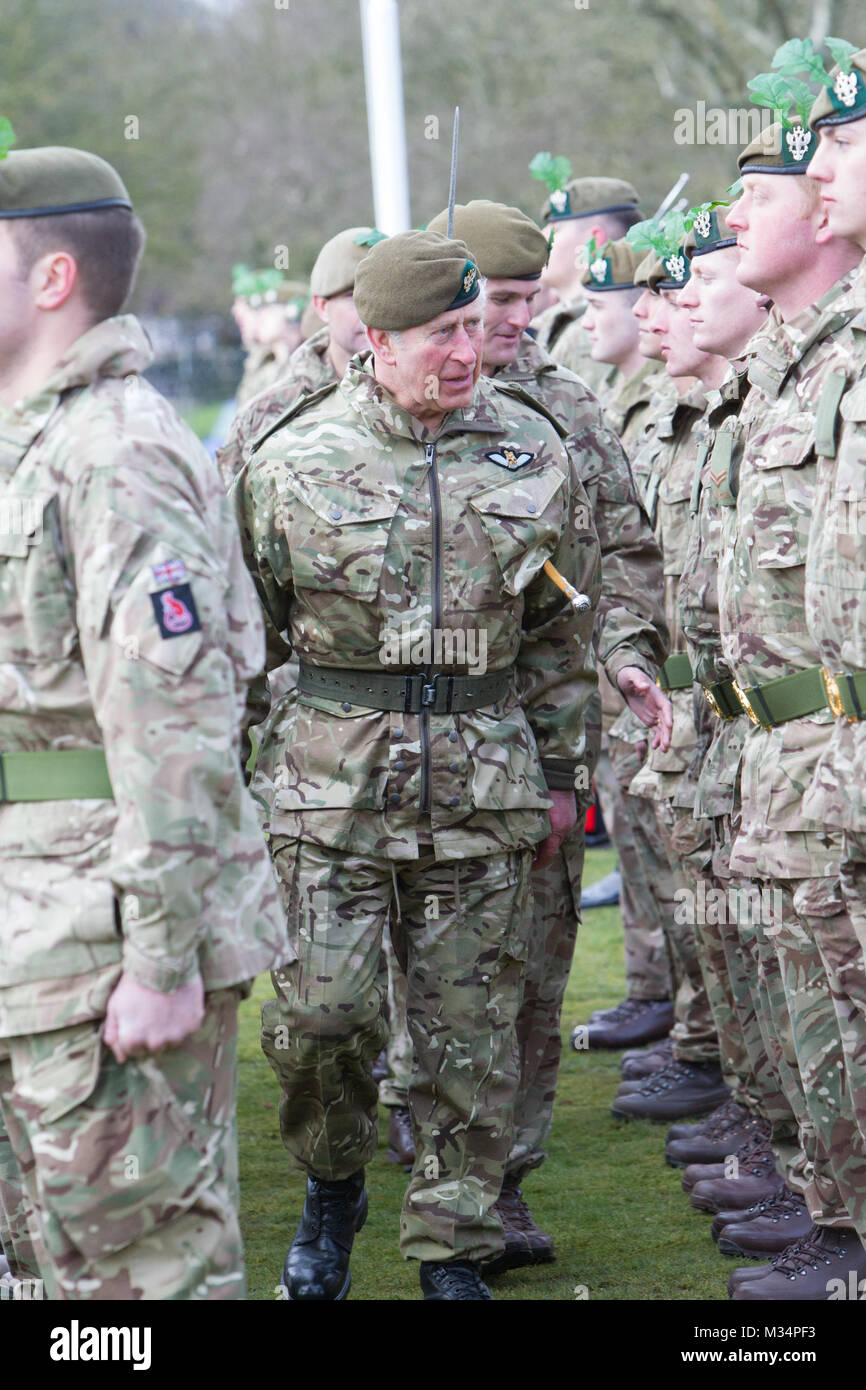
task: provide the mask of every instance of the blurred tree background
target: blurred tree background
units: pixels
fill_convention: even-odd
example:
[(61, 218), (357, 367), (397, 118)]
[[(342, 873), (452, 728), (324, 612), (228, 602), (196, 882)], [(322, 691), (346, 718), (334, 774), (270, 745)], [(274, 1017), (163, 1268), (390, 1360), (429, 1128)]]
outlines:
[[(224, 312), (228, 307), (230, 266), (236, 261), (269, 264), (278, 245), (289, 246), (291, 270), (306, 274), (322, 242), (342, 227), (373, 220), (358, 2), (354, 0), (3, 0), (0, 28), (0, 112), (13, 120), (20, 146), (61, 142), (93, 149), (119, 167), (148, 230), (148, 250), (135, 306), (151, 314)], [(737, 145), (677, 145), (675, 112), (704, 100), (708, 107), (743, 107), (746, 80), (767, 66), (774, 49), (789, 36), (834, 34), (866, 44), (861, 0), (642, 0), (401, 0), (400, 8), (413, 221), (422, 225), (447, 199), (452, 105), (462, 105), (458, 200), (483, 195), (515, 203), (536, 215), (544, 192), (528, 175), (527, 163), (540, 148), (568, 155), (577, 174), (603, 172), (629, 178), (638, 185), (648, 215), (683, 168), (692, 170), (691, 201), (718, 194), (734, 178)], [(440, 122), (440, 139), (428, 139), (431, 115)]]

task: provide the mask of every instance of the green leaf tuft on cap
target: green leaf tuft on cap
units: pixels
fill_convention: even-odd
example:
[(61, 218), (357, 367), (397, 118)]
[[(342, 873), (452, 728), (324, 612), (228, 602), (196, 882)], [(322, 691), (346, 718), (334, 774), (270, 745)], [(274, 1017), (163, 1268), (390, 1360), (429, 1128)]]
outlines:
[(772, 61), (772, 69), (783, 76), (793, 76), (799, 73), (806, 73), (811, 81), (826, 85), (827, 76), (823, 59), (815, 50), (811, 38), (795, 38), (788, 41), (777, 50)]
[(361, 246), (372, 247), (382, 240), (386, 239), (388, 235), (374, 228), (358, 234), (352, 239), (355, 245)]
[[(843, 74), (850, 74), (852, 67), (852, 57), (858, 50), (856, 45), (846, 40), (827, 36), (824, 40), (825, 45), (831, 54), (835, 64), (839, 66)], [(830, 80), (828, 76), (828, 85), (830, 85)]]
[(544, 182), (550, 192), (554, 193), (560, 191), (572, 177), (572, 167), (567, 157), (563, 156), (554, 156), (549, 152), (538, 152), (528, 166), (532, 177)]
[(0, 159), (6, 158), (12, 145), (16, 142), (16, 136), (11, 121), (5, 117), (0, 117)]
[(663, 226), (657, 219), (652, 218), (636, 223), (627, 231), (625, 239), (637, 252), (653, 252), (659, 256), (666, 254), (668, 245)]

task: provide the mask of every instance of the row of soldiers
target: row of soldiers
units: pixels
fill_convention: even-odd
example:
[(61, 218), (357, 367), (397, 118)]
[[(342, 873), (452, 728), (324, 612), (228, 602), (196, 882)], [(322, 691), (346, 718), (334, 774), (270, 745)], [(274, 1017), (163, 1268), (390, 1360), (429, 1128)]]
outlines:
[[(768, 1138), (808, 1229), (770, 1266), (737, 1279), (736, 1297), (826, 1297), (829, 1277), (860, 1271), (857, 1072), (863, 992), (854, 759), (861, 694), (856, 648), (808, 646), (856, 629), (856, 527), (840, 546), (836, 513), (815, 530), (857, 448), (857, 268), (866, 245), (856, 124), (866, 113), (866, 53), (842, 55), (805, 127), (774, 129), (740, 156), (744, 190), (733, 208), (697, 208), (685, 247), (637, 222), (636, 195), (617, 180), (591, 179), (550, 191), (553, 248), (592, 228), (584, 322), (596, 360), (618, 366), (606, 419), (587, 386), (526, 335), (551, 241), (519, 210), (475, 200), (422, 231), (379, 239), (352, 228), (324, 249), (339, 268), (323, 306), (357, 314), (373, 353), (341, 358), (328, 324), (290, 359), (286, 381), (251, 402), (220, 461), (230, 499), (169, 408), (136, 375), (147, 358), (135, 320), (119, 316), (142, 245), (125, 188), (103, 162), (74, 151), (21, 151), (0, 167), (0, 273), (16, 318), (0, 345), (8, 524), (4, 529), (0, 844), (10, 901), (0, 982), (0, 1202), (3, 1244), (15, 1274), (43, 1277), (52, 1297), (232, 1298), (243, 1294), (232, 1127), (235, 1008), (250, 976), (271, 966), (276, 997), (263, 1007), (263, 1047), (280, 1083), (282, 1140), (308, 1178), (304, 1211), (283, 1271), (287, 1300), (345, 1298), (353, 1239), (367, 1216), (364, 1170), (378, 1139), (373, 1064), (385, 1041), (382, 941), (389, 936), (414, 1055), (405, 1093), (414, 1159), (401, 1219), (402, 1254), (418, 1261), (425, 1299), (490, 1299), (487, 1277), (554, 1257), (518, 1186), (545, 1155), (559, 1059), (559, 1015), (578, 922), (584, 805), (602, 740), (595, 662), (630, 709), (608, 735), (615, 781), (626, 782), (617, 743), (642, 764), (630, 791), (656, 804), (653, 841), (694, 910), (661, 914), (676, 982), (674, 1059), (637, 1088), (637, 1101), (678, 1093), (689, 1114), (722, 1104), (691, 1142), (746, 1143), (745, 1169)], [(663, 362), (676, 390), (651, 406), (628, 465), (619, 440), (643, 365), (621, 347), (635, 310), (641, 354)], [(720, 883), (770, 888), (771, 923), (744, 921), (695, 910)], [(837, 788), (833, 814), (802, 824), (800, 802), (820, 756), (819, 798)], [(242, 707), (257, 732), (252, 798), (241, 781)], [(126, 270), (106, 283), (109, 252)]]

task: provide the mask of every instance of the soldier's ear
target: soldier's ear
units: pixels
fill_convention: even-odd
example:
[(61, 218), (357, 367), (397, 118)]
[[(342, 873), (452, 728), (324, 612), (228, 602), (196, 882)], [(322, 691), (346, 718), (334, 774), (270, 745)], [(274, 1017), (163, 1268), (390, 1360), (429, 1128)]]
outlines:
[(376, 358), (390, 366), (395, 366), (397, 360), (394, 343), (390, 331), (367, 327), (367, 336)]

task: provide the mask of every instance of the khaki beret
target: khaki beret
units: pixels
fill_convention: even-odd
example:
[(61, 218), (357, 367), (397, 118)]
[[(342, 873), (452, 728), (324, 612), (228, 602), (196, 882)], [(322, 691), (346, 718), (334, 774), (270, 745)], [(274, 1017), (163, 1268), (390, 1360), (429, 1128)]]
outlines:
[(736, 245), (737, 237), (735, 232), (727, 227), (723, 208), (719, 206), (699, 211), (684, 244), (687, 256), (691, 258)]
[(665, 276), (665, 271), (663, 261), (654, 251), (649, 251), (640, 262), (635, 272), (635, 286), (655, 291), (659, 283)]
[(605, 177), (586, 177), (572, 179), (561, 189), (551, 194), (542, 207), (541, 220), (546, 223), (560, 221), (613, 212), (638, 212), (639, 199), (636, 189), (627, 181)]
[(817, 142), (813, 133), (798, 123), (785, 124), (776, 122), (761, 131), (758, 137), (745, 147), (738, 157), (738, 166), (741, 174), (762, 173), (799, 175), (806, 173), (809, 162), (817, 147)]
[(131, 198), (114, 168), (95, 154), (68, 147), (42, 147), (12, 152), (0, 163), (0, 218), (33, 217), (117, 207), (132, 209)]
[(354, 295), (356, 310), (366, 327), (400, 331), (428, 322), (443, 312), (470, 304), (479, 294), (479, 272), (464, 242), (447, 238), (435, 232), (414, 230), (389, 237), (377, 243), (360, 263), (356, 273)]
[[(453, 235), (466, 243), (483, 276), (510, 279), (537, 279), (547, 262), (549, 251), (548, 238), (528, 216), (516, 207), (479, 198), (465, 205), (455, 205)], [(446, 235), (447, 208), (428, 223), (428, 230)]]
[(349, 292), (354, 289), (355, 273), (358, 265), (377, 241), (384, 237), (372, 227), (358, 226), (341, 231), (323, 245), (314, 264), (310, 278), (310, 290), (313, 295), (327, 298)]
[(844, 74), (838, 65), (829, 74), (834, 80), (832, 86), (821, 91), (811, 109), (809, 123), (813, 130), (823, 125), (838, 125), (866, 117), (866, 47), (851, 55), (849, 72)]
[(637, 283), (635, 277), (638, 268), (646, 258), (645, 252), (636, 250), (623, 238), (616, 241), (607, 243), (589, 262), (582, 278), (583, 285), (594, 292), (611, 290), (635, 288)]

